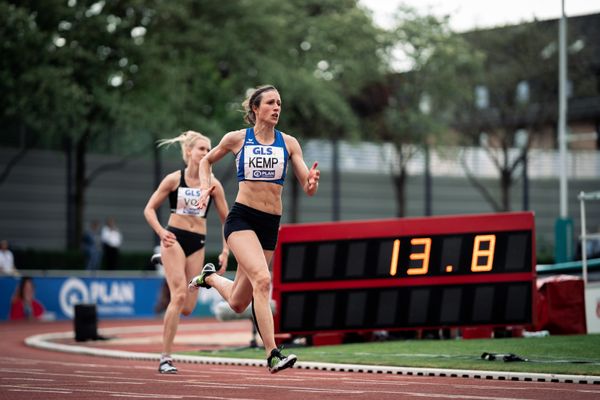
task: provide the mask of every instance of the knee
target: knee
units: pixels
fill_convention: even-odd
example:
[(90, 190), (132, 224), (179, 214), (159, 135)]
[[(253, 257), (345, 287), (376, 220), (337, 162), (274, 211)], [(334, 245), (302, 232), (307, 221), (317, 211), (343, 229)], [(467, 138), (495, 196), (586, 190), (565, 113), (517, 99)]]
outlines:
[(171, 298), (170, 303), (179, 309), (183, 309), (185, 301), (186, 297), (186, 293), (182, 292), (174, 292), (176, 293), (171, 293)]
[(266, 274), (257, 278), (254, 282), (253, 287), (253, 291), (255, 296), (260, 294), (264, 295), (264, 294), (268, 295), (270, 291), (271, 284), (271, 280), (270, 275)]
[(191, 315), (194, 309), (193, 307), (183, 307), (181, 311), (181, 314), (185, 316), (187, 316)]
[(181, 310), (181, 314), (185, 316), (189, 316), (194, 310), (196, 305), (197, 299), (195, 296), (188, 294), (184, 303)]
[(243, 313), (247, 308), (250, 303), (248, 302), (235, 302), (232, 304), (230, 304), (231, 309), (236, 313), (239, 314)]

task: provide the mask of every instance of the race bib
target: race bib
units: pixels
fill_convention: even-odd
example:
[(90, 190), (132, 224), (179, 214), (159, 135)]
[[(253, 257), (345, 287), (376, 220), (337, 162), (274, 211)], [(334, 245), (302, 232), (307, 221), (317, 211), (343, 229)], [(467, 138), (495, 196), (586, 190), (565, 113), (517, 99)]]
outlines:
[(255, 145), (246, 145), (244, 153), (244, 177), (248, 180), (263, 180), (267, 181), (280, 179), (283, 177), (285, 161), (284, 156), (284, 149), (280, 147)]
[(178, 189), (176, 214), (183, 215), (189, 215), (199, 217), (204, 217), (206, 213), (206, 209), (200, 209), (200, 200), (201, 190), (196, 188), (181, 187)]

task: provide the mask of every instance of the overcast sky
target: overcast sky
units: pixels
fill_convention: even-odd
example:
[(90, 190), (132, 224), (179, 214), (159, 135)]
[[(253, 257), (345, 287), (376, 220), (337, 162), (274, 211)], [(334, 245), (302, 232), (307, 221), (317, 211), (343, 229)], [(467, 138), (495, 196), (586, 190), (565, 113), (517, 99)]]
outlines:
[[(358, 0), (364, 6), (373, 11), (375, 21), (385, 26), (389, 15), (402, 3), (409, 5), (423, 13), (430, 11), (437, 16), (450, 15), (450, 26), (457, 31), (464, 31), (479, 28), (487, 28), (499, 25), (514, 24), (525, 21), (531, 21), (535, 18), (541, 20), (559, 18), (561, 14), (562, 0), (556, 0), (420, 0)], [(565, 12), (567, 16), (571, 16), (600, 13), (600, 0), (565, 0)]]

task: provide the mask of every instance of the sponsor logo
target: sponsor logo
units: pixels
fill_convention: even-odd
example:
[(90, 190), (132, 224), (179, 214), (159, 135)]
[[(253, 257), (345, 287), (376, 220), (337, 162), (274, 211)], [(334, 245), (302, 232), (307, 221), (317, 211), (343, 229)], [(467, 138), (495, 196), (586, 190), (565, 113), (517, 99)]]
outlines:
[(184, 190), (184, 195), (187, 196), (199, 197), (201, 195), (201, 191), (200, 189), (186, 188)]
[(273, 170), (254, 170), (252, 173), (253, 178), (258, 179), (273, 179), (275, 176), (275, 171)]
[(99, 314), (109, 314), (134, 315), (135, 290), (133, 282), (121, 281), (90, 281), (87, 285), (83, 280), (76, 278), (70, 278), (64, 282), (60, 290), (59, 297), (59, 301), (62, 312), (69, 318), (74, 318), (74, 305), (79, 304), (92, 303), (97, 305)]
[(75, 278), (72, 278), (65, 281), (60, 290), (59, 301), (62, 312), (69, 318), (73, 318), (74, 314), (74, 305), (82, 303), (89, 303), (89, 293), (87, 287), (83, 281)]
[(256, 155), (272, 155), (273, 153), (273, 148), (269, 147), (260, 146), (256, 146), (252, 148), (252, 153)]

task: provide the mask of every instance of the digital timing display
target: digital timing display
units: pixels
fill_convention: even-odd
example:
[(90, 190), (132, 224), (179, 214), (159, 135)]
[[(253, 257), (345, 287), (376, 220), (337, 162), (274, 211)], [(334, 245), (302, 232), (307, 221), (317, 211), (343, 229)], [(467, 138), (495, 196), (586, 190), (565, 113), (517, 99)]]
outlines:
[(458, 275), (481, 273), (528, 272), (531, 268), (531, 233), (526, 231), (442, 236), (432, 236), (361, 239), (282, 244), (282, 283), (292, 282), (355, 279), (396, 278), (425, 276)]
[(477, 215), (295, 225), (282, 225), (274, 258), (273, 275), (273, 296), (278, 305), (278, 312), (275, 317), (276, 333), (315, 333), (325, 331), (351, 331), (437, 327), (526, 325), (533, 322), (533, 299), (535, 286), (533, 213), (501, 213)]

